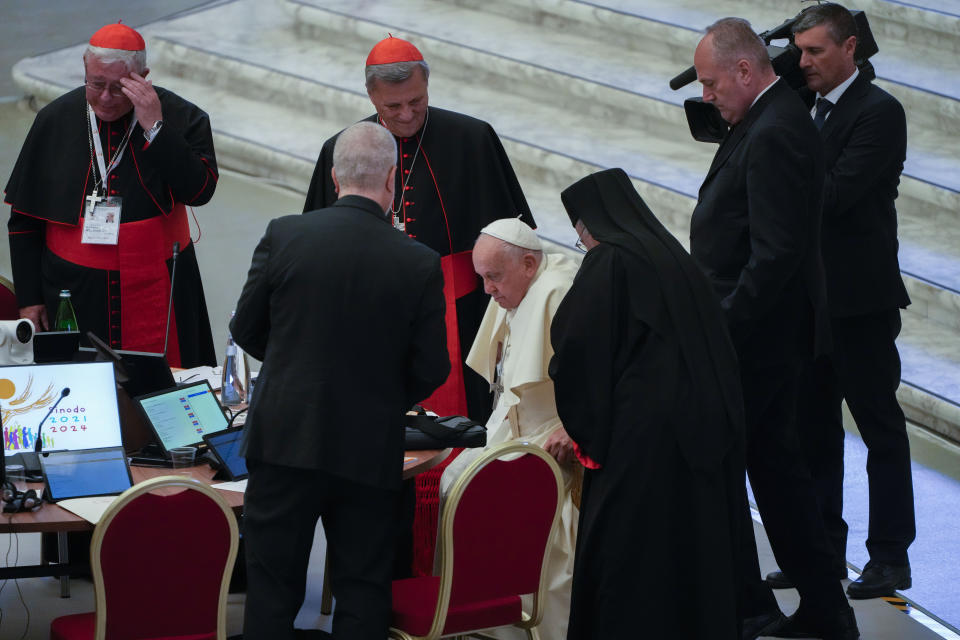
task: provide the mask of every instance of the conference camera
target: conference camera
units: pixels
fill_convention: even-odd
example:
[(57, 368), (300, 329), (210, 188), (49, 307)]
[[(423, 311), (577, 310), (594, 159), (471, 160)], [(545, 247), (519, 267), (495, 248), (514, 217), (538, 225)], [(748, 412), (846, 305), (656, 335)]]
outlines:
[[(793, 26), (811, 6), (799, 11), (796, 16), (769, 30), (759, 34), (767, 48), (775, 74), (780, 76), (795, 90), (805, 90), (805, 79), (799, 67), (801, 52), (794, 42)], [(713, 104), (703, 102), (703, 98), (689, 98), (684, 101), (684, 108), (691, 134), (696, 141), (720, 143), (730, 127)], [(869, 59), (879, 51), (868, 22), (866, 14), (859, 9), (850, 11), (857, 25), (858, 35), (854, 59), (861, 73), (871, 81), (877, 76)], [(670, 89), (677, 90), (697, 79), (696, 70), (692, 65), (669, 82)], [(770, 44), (782, 40), (788, 40), (784, 46)]]

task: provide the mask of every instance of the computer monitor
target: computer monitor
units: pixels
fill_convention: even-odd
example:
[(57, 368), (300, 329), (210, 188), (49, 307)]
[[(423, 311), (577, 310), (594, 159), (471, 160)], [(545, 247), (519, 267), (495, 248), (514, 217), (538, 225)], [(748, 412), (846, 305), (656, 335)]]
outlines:
[(167, 361), (163, 353), (156, 353), (115, 350), (110, 347), (92, 332), (87, 332), (87, 338), (103, 359), (113, 362), (122, 371), (117, 377), (118, 381), (125, 391), (132, 397), (140, 396), (175, 387), (176, 383)]
[[(105, 362), (70, 363), (0, 366), (0, 405), (2, 411), (3, 452), (8, 455), (34, 451), (39, 429), (43, 451), (87, 449), (122, 446), (113, 364)], [(56, 403), (56, 408), (47, 416), (50, 410)]]
[(141, 396), (135, 399), (143, 415), (156, 435), (164, 454), (171, 448), (201, 444), (204, 434), (222, 431), (228, 427), (228, 421), (216, 396), (209, 384), (205, 381), (182, 385), (176, 388)]
[(208, 446), (210, 450), (219, 462), (224, 475), (230, 480), (240, 480), (248, 476), (248, 472), (245, 459), (240, 453), (244, 428), (240, 426), (215, 433), (204, 434), (203, 440)]

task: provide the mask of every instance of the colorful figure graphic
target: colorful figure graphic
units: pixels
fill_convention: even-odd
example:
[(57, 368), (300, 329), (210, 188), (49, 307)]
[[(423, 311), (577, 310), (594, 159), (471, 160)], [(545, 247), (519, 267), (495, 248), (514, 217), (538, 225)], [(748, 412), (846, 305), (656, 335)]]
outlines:
[[(33, 378), (31, 374), (28, 378), (22, 391), (18, 393), (15, 383), (10, 379), (0, 378), (0, 401), (2, 401), (3, 445), (5, 450), (12, 451), (32, 448), (35, 442), (37, 425), (24, 425), (19, 422), (18, 417), (31, 412), (44, 409), (55, 403), (54, 383), (50, 382), (45, 391), (35, 396), (33, 389)], [(53, 448), (53, 439), (48, 435), (44, 434), (43, 439), (45, 448)]]

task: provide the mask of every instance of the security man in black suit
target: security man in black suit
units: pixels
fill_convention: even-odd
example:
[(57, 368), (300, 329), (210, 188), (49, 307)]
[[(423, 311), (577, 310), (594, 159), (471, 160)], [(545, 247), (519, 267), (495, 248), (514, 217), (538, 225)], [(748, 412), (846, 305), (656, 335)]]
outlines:
[(389, 627), (395, 513), (403, 466), (403, 414), (444, 382), (449, 372), (444, 316), (443, 280), (438, 253), (396, 231), (383, 215), (394, 195), (396, 150), (393, 136), (377, 123), (361, 122), (342, 132), (335, 147), (332, 173), (340, 199), (324, 210), (272, 219), (258, 245), (230, 328), (237, 344), (263, 363), (251, 407), (243, 447), (250, 473), (245, 499), (245, 535), (248, 581), (244, 627), (245, 640), (292, 640), (294, 621), (304, 597), (308, 561), (317, 519), (321, 517), (327, 539), (331, 588), (336, 599), (333, 638), (383, 640)]
[[(741, 560), (740, 609), (744, 639), (765, 635), (850, 639), (859, 638), (854, 613), (847, 602), (839, 580), (831, 573), (833, 555), (821, 519), (812, 481), (803, 461), (796, 426), (797, 393), (802, 362), (825, 349), (829, 335), (819, 243), (823, 158), (817, 132), (798, 94), (774, 74), (764, 45), (744, 19), (724, 18), (708, 28), (695, 53), (694, 62), (705, 101), (714, 105), (732, 128), (718, 150), (701, 189), (691, 222), (691, 254), (712, 282), (720, 300), (740, 362), (747, 424), (747, 470), (768, 537), (778, 561), (795, 580), (802, 599), (799, 609), (785, 621), (769, 588), (761, 580), (753, 537), (745, 534)], [(744, 533), (753, 532), (748, 512), (744, 510)]]
[[(859, 72), (854, 61), (858, 28), (848, 9), (836, 4), (824, 4), (807, 9), (794, 27), (795, 41), (802, 52), (800, 64), (810, 91), (812, 117), (823, 139), (826, 163), (822, 233), (822, 247), (833, 338), (833, 351), (806, 368), (802, 380), (798, 420), (807, 463), (814, 478), (827, 532), (835, 551), (835, 572), (846, 577), (847, 525), (843, 519), (844, 433), (840, 403), (845, 399), (868, 450), (869, 528), (866, 544), (870, 559), (861, 576), (846, 589), (851, 598), (876, 598), (912, 586), (907, 550), (916, 535), (910, 454), (904, 414), (895, 396), (902, 370), (895, 340), (901, 328), (900, 310), (910, 303), (898, 265), (897, 215), (894, 203), (906, 153), (906, 120), (901, 104)], [(767, 578), (773, 586), (790, 586), (789, 574), (774, 573)]]

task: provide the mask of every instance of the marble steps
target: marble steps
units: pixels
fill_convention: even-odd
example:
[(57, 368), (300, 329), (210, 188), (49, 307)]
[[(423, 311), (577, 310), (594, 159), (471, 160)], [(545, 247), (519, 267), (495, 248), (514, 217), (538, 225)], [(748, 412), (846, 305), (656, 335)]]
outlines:
[[(619, 166), (650, 183), (643, 193), (680, 238), (685, 237), (689, 213), (692, 209), (691, 200), (709, 161), (710, 147), (687, 140), (657, 141), (655, 150), (648, 137), (635, 131), (626, 134), (618, 125), (607, 126), (599, 120), (586, 135), (577, 131), (561, 136), (542, 123), (569, 122), (569, 116), (518, 96), (491, 95), (482, 85), (449, 93), (453, 85), (445, 77), (431, 85), (433, 103), (477, 113), (491, 114), (491, 120), (503, 136), (528, 192), (535, 184), (546, 182), (554, 191), (546, 209), (535, 210), (544, 236), (563, 239), (568, 226), (557, 196), (562, 188), (598, 167)], [(272, 104), (283, 103), (328, 119), (340, 124), (353, 121), (371, 112), (366, 98), (356, 87), (354, 54), (338, 50), (324, 53), (324, 80), (306, 78), (297, 60), (303, 42), (275, 46), (268, 51), (249, 42), (240, 50), (227, 32), (216, 37), (217, 51), (176, 42), (162, 35), (151, 41), (152, 56), (172, 72), (248, 94), (259, 91), (269, 95)], [(497, 114), (512, 113), (511, 119), (498, 123)], [(270, 70), (271, 59), (283, 60)], [(921, 248), (913, 252), (921, 257), (925, 255)], [(582, 153), (566, 152), (571, 147)], [(669, 193), (655, 193), (659, 188)]]
[[(301, 33), (325, 42), (343, 37), (346, 47), (352, 41), (375, 38), (386, 29), (398, 26), (379, 22), (398, 16), (377, 11), (377, 21), (365, 19), (364, 7), (357, 8), (353, 14), (343, 13), (348, 9), (344, 3), (325, 2), (322, 9), (308, 0), (287, 0), (286, 5), (298, 20), (313, 25), (308, 28), (300, 27)], [(493, 17), (474, 11), (467, 11), (468, 19), (458, 20), (458, 24), (476, 24), (475, 30), (483, 32), (478, 37), (468, 28), (461, 29), (461, 37), (470, 48), (472, 56), (462, 53), (452, 53), (449, 43), (441, 42), (435, 46), (439, 36), (418, 33), (418, 41), (424, 49), (432, 49), (427, 55), (436, 70), (438, 57), (458, 55), (457, 62), (461, 64), (471, 63), (478, 68), (492, 68), (498, 64), (504, 74), (522, 75), (523, 71), (514, 69), (523, 65), (523, 61), (515, 61), (518, 53), (506, 51), (507, 44), (497, 52), (501, 55), (511, 54), (514, 61), (490, 60), (492, 55), (481, 49), (485, 32), (498, 32), (505, 28), (501, 21), (509, 19), (503, 6), (520, 7), (508, 1), (489, 3), (490, 8), (499, 8), (505, 14)], [(951, 189), (910, 177), (904, 177), (900, 206), (902, 211), (909, 211), (912, 217), (921, 221), (945, 223), (948, 229), (960, 228), (960, 194)], [(556, 66), (567, 65), (563, 69), (551, 69), (559, 78), (543, 91), (545, 96), (567, 79), (567, 83), (582, 81), (581, 93), (589, 93), (589, 83), (605, 82), (611, 86), (617, 77), (625, 77), (616, 69), (604, 68), (602, 78), (580, 79), (575, 77), (574, 65), (591, 66), (592, 59), (585, 64), (580, 56), (575, 64), (563, 59), (565, 53), (558, 48), (563, 44), (574, 50), (581, 50), (585, 47), (574, 48), (572, 36), (565, 39), (538, 43), (537, 49)], [(958, 271), (952, 261), (953, 255), (936, 250), (926, 255), (923, 249), (928, 238), (923, 235), (925, 228), (921, 223), (912, 227), (918, 233), (904, 240), (911, 248), (911, 273), (917, 273), (929, 280), (939, 283), (938, 275)], [(922, 158), (914, 164), (928, 168), (935, 168), (957, 162), (950, 154), (941, 150), (942, 138), (922, 129), (910, 138), (918, 145), (910, 149), (911, 158)], [(682, 180), (665, 183), (648, 174), (630, 172), (659, 184), (693, 195), (702, 176), (698, 166)], [(676, 129), (665, 130), (659, 126), (655, 131), (655, 144), (646, 144), (636, 149), (659, 147), (665, 139), (677, 143)], [(597, 156), (595, 164), (603, 167), (617, 164), (604, 157), (599, 138), (592, 152)], [(703, 155), (703, 145), (686, 147), (691, 154)], [(642, 111), (649, 103), (638, 97), (635, 108)], [(526, 37), (521, 31), (520, 37), (511, 39), (531, 42), (535, 36)], [(430, 7), (446, 6), (435, 2), (420, 6), (425, 10)], [(650, 85), (666, 87), (665, 79), (661, 77), (659, 82), (655, 81)], [(951, 278), (943, 284), (949, 288), (958, 289)], [(679, 217), (686, 217), (690, 205), (682, 205), (683, 213)], [(929, 275), (923, 268), (928, 265), (936, 267)], [(607, 51), (591, 51), (593, 56), (602, 56)], [(446, 8), (446, 16), (455, 13), (455, 9)], [(543, 74), (536, 78), (528, 78), (532, 81), (543, 80)], [(431, 89), (434, 93), (440, 85), (435, 82)], [(956, 180), (960, 183), (960, 171), (956, 171)], [(545, 64), (536, 64), (539, 73)], [(562, 7), (580, 4), (567, 2)], [(673, 162), (675, 158), (669, 157), (666, 162)], [(649, 70), (649, 65), (643, 68), (645, 72)], [(631, 166), (624, 165), (629, 172)], [(359, 13), (363, 19), (356, 18)]]
[[(369, 42), (391, 29), (415, 38), (425, 51), (434, 69), (446, 77), (466, 74), (467, 81), (496, 72), (489, 82), (505, 91), (529, 93), (542, 100), (564, 100), (566, 107), (601, 118), (619, 118), (630, 127), (642, 126), (659, 138), (683, 138), (687, 127), (680, 106), (684, 97), (697, 93), (692, 86), (678, 92), (670, 91), (666, 82), (683, 66), (644, 51), (642, 65), (625, 58), (621, 49), (606, 42), (592, 44), (579, 28), (562, 28), (513, 0), (501, 0), (484, 4), (486, 10), (462, 9), (462, 17), (455, 9), (473, 0), (460, 0), (454, 8), (447, 3), (425, 0), (416, 3), (416, 16), (438, 10), (443, 17), (460, 16), (455, 22), (458, 26), (456, 43), (449, 32), (426, 32), (432, 25), (423, 25), (407, 17), (407, 12), (367, 4), (356, 6), (344, 0), (333, 0), (319, 3), (314, 0), (285, 0), (284, 5), (296, 17), (298, 32), (324, 43), (337, 42), (340, 46), (358, 48), (357, 42)], [(960, 223), (960, 163), (949, 150), (960, 146), (960, 119), (947, 133), (919, 123), (911, 123), (910, 145), (902, 200), (934, 217), (955, 216)], [(692, 31), (670, 26), (667, 33), (688, 33), (693, 41), (683, 45), (687, 61), (698, 36)], [(593, 7), (591, 16), (602, 15), (593, 27), (612, 21), (608, 10)], [(507, 42), (494, 42), (497, 34), (510, 27), (518, 34)], [(577, 2), (541, 3), (557, 10), (584, 6)], [(634, 22), (664, 31), (664, 24), (634, 17)], [(657, 35), (644, 33), (640, 41), (651, 43)], [(911, 114), (923, 110), (907, 106)], [(548, 36), (537, 35), (549, 30)]]
[[(585, 38), (600, 38), (623, 49), (620, 54), (641, 70), (642, 82), (631, 83), (634, 71), (623, 73), (618, 70), (603, 79), (608, 82), (628, 79), (621, 86), (679, 106), (684, 98), (698, 94), (692, 84), (676, 93), (668, 89), (666, 80), (689, 65), (700, 33), (686, 24), (707, 24), (724, 15), (737, 14), (754, 18), (754, 25), (761, 24), (755, 14), (750, 15), (751, 5), (745, 7), (723, 0), (689, 0), (679, 5), (669, 0), (650, 0), (643, 2), (605, 0), (600, 3), (548, 0), (499, 0), (492, 2), (477, 0), (452, 0), (459, 6), (492, 12), (504, 17), (567, 34), (578, 34)], [(901, 196), (903, 206), (937, 219), (950, 218), (954, 224), (960, 224), (960, 161), (953, 150), (960, 147), (960, 101), (895, 81), (880, 79), (877, 83), (902, 101), (908, 115), (909, 147)], [(651, 58), (665, 60), (671, 65), (666, 77), (652, 77), (648, 62)], [(774, 26), (778, 15), (792, 15), (795, 3), (780, 13), (764, 8), (764, 18)], [(578, 60), (563, 70), (573, 75), (577, 73)], [(914, 49), (906, 49), (912, 63), (919, 57)], [(946, 77), (955, 82), (960, 76), (949, 69)], [(900, 80), (912, 81), (913, 76), (906, 72)], [(895, 40), (890, 47), (903, 49)], [(930, 52), (925, 52), (918, 59), (924, 60)], [(308, 0), (287, 0), (299, 4)], [(559, 57), (544, 55), (553, 61)], [(938, 90), (943, 86), (933, 83)]]
[[(874, 36), (878, 39), (901, 42), (933, 52), (949, 52), (955, 55), (960, 53), (960, 3), (956, 0), (849, 0), (844, 4), (850, 8), (863, 10), (867, 13)], [(797, 2), (793, 0), (742, 0), (744, 5), (758, 5), (779, 10), (786, 16), (797, 9)]]
[(913, 308), (918, 307), (916, 299), (907, 311), (902, 313), (903, 327), (897, 342), (902, 362), (901, 384), (898, 390), (898, 397), (908, 420), (932, 430), (954, 441), (960, 441), (960, 342), (956, 328), (949, 328), (924, 317)]
[[(590, 2), (575, 0), (448, 0), (460, 6), (490, 12), (557, 32), (574, 33), (621, 47), (621, 58), (636, 53), (666, 59), (676, 66), (674, 75), (692, 64), (692, 55), (704, 27), (723, 16), (734, 15), (745, 17), (760, 31), (774, 27), (798, 12), (799, 4), (794, 0), (742, 2), (738, 0), (643, 0), (595, 0)], [(847, 5), (866, 10), (881, 50), (872, 60), (883, 87), (898, 97), (908, 110), (911, 123), (935, 128), (950, 136), (960, 128), (960, 64), (954, 52), (960, 48), (960, 18), (934, 11), (925, 11), (882, 0), (850, 0)], [(879, 18), (893, 13), (908, 22), (895, 23)], [(320, 0), (285, 0), (296, 3), (312, 3)], [(930, 31), (930, 22), (940, 23), (941, 28)], [(926, 33), (926, 39), (916, 33)]]
[[(458, 82), (441, 73), (434, 64), (434, 81), (431, 85), (431, 103), (484, 116), (501, 134), (527, 190), (534, 181), (546, 180), (557, 191), (601, 166), (624, 166), (632, 175), (642, 175), (664, 189), (691, 194), (709, 164), (712, 149), (684, 135), (658, 142), (655, 149), (642, 150), (651, 135), (639, 127), (625, 129), (620, 121), (595, 118), (586, 127), (582, 115), (554, 102), (529, 98), (520, 93), (505, 94), (480, 83)], [(272, 105), (283, 105), (339, 122), (326, 136), (372, 111), (362, 86), (362, 52), (345, 49), (325, 41), (291, 39), (269, 22), (255, 38), (232, 27), (227, 19), (222, 29), (208, 19), (191, 25), (178, 20), (176, 36), (161, 32), (150, 37), (151, 60), (165, 73), (171, 73), (247, 96), (261, 95)], [(565, 232), (567, 223), (557, 196), (550, 212), (537, 212), (539, 220), (558, 219)], [(603, 161), (587, 160), (597, 146), (604, 149)], [(684, 217), (689, 216), (690, 206), (683, 197), (678, 208)], [(202, 27), (208, 33), (206, 38), (194, 37), (193, 31)], [(385, 32), (380, 27), (374, 38)], [(675, 125), (686, 128), (682, 120)]]

